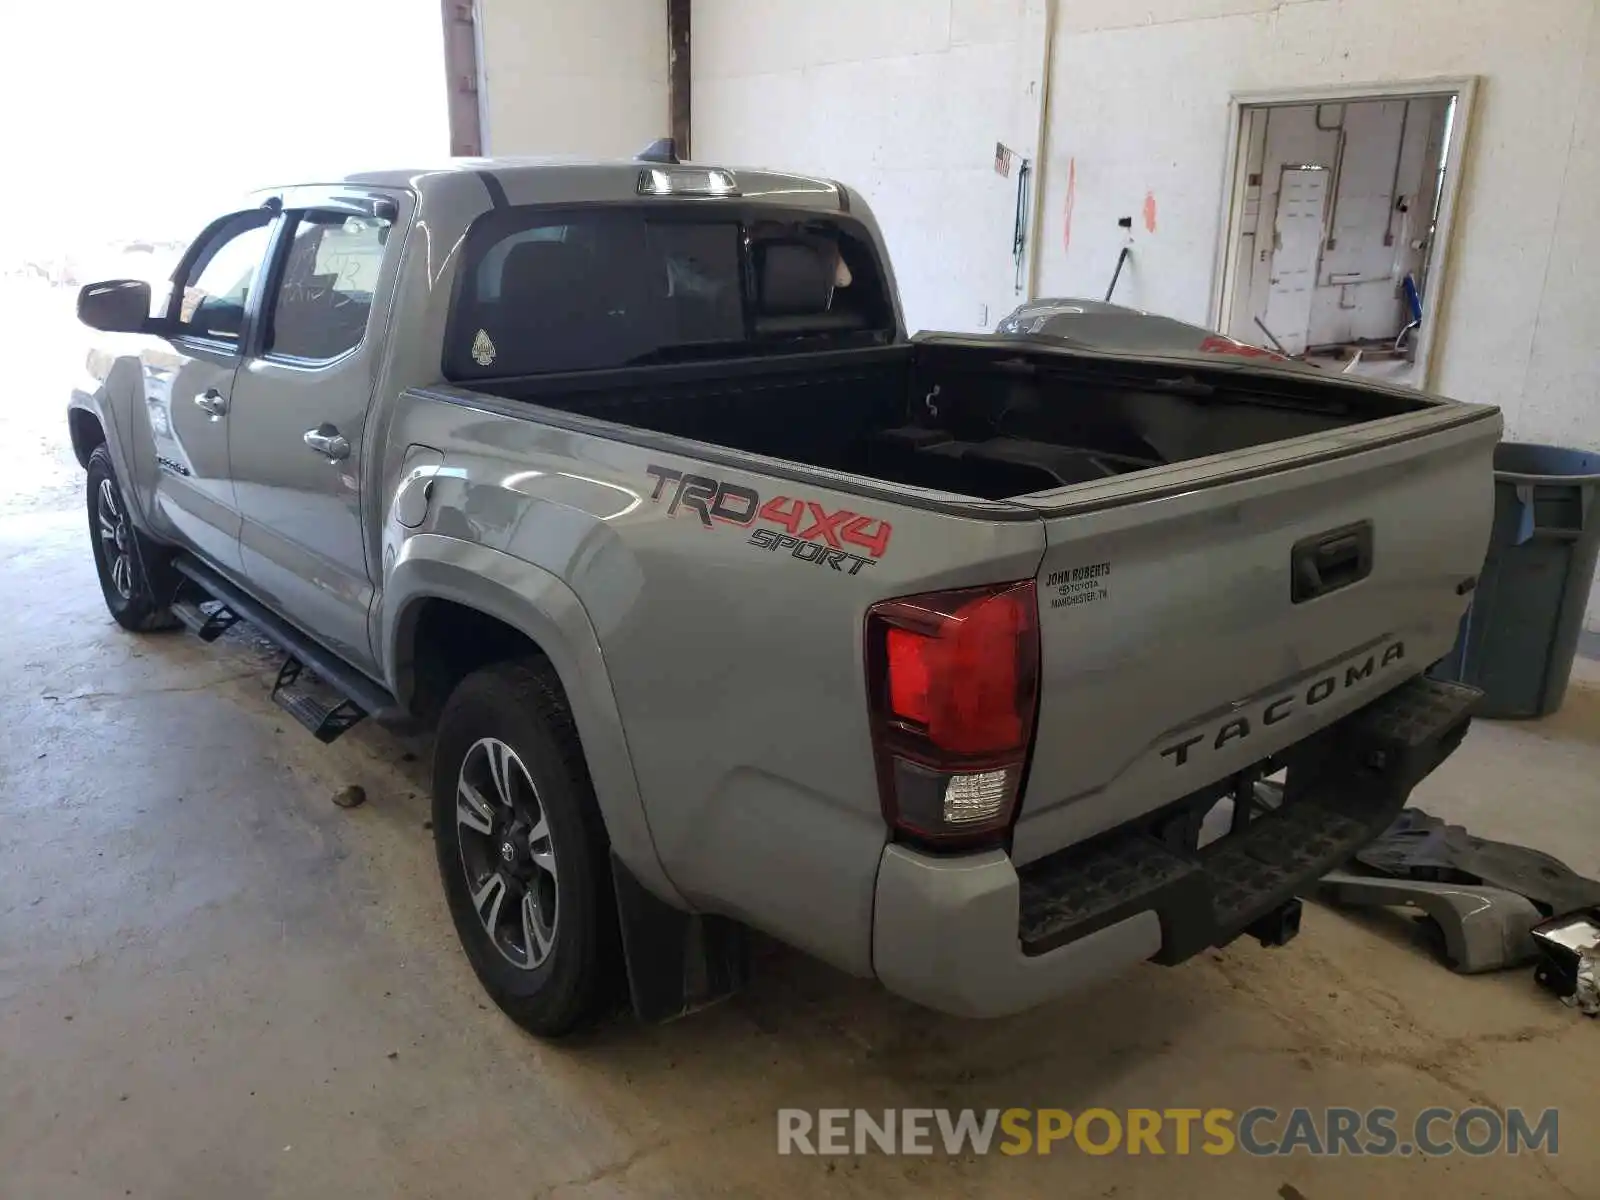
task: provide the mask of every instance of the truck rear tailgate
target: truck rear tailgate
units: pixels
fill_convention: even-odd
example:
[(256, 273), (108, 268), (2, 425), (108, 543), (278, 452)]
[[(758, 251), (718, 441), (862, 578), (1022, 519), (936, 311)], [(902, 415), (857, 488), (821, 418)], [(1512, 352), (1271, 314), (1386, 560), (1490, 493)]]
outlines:
[(1492, 509), (1492, 453), (1502, 425), (1496, 410), (1446, 406), (1025, 499), (1045, 520), (1048, 547), (1038, 572), (1042, 666), (1038, 728), (1011, 854), (1019, 865), (1122, 824), (1258, 763), (1421, 672), (1451, 646), (1484, 554)]

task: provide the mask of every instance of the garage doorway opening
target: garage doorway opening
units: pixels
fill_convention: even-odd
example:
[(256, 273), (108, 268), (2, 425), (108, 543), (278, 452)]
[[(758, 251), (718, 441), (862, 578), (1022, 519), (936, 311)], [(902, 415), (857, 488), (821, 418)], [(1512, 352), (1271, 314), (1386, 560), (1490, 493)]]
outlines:
[(1212, 324), (1225, 334), (1323, 367), (1428, 388), (1470, 116), (1473, 81), (1463, 80), (1238, 95), (1233, 98), (1224, 222), (1220, 235)]

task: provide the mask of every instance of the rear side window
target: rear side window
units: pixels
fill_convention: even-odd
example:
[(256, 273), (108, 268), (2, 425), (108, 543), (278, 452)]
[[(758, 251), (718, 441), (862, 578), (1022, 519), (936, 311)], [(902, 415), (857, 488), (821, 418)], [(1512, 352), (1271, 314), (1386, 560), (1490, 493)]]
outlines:
[(296, 214), (278, 287), (267, 321), (265, 353), (323, 362), (339, 357), (362, 343), (391, 224), (385, 219), (313, 210)]
[[(776, 221), (750, 226), (733, 209), (700, 216), (630, 207), (595, 210), (501, 209), (481, 217), (466, 237), (461, 276), (448, 329), (443, 367), (447, 378), (462, 380), (613, 368), (653, 362), (723, 357), (772, 349), (793, 338), (862, 329), (874, 322), (834, 303), (841, 278), (853, 287), (857, 275), (841, 264), (840, 239)], [(851, 255), (872, 257), (859, 247)]]

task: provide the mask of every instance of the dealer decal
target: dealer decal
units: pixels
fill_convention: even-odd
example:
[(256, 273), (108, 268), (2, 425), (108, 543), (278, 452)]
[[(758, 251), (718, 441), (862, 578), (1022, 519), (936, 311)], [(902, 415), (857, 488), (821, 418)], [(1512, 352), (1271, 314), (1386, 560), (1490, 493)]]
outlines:
[(780, 495), (765, 500), (752, 488), (650, 464), (646, 472), (656, 481), (650, 499), (656, 503), (666, 502), (668, 515), (692, 514), (708, 529), (722, 523), (751, 529), (748, 546), (788, 557), (855, 576), (886, 554), (893, 528), (888, 522), (846, 509), (831, 511), (822, 502)]
[(1050, 571), (1046, 579), (1046, 591), (1052, 593), (1049, 602), (1052, 609), (1069, 608), (1106, 601), (1110, 595), (1111, 562), (1101, 562), (1064, 569)]

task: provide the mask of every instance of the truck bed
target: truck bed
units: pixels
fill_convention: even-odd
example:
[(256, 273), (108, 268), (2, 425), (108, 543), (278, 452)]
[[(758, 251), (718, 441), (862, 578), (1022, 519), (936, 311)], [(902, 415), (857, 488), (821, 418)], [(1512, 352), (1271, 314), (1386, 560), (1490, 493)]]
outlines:
[[(1482, 558), (1492, 496), (1490, 458), (1501, 427), (1497, 411), (1250, 360), (1210, 362), (1073, 353), (1027, 341), (938, 335), (903, 345), (796, 357), (650, 366), (647, 370), (495, 381), (477, 386), (538, 414), (554, 410), (648, 431), (655, 452), (716, 463), (762, 495), (794, 485), (810, 466), (837, 472), (811, 481), (895, 525), (896, 573), (874, 571), (871, 595), (846, 599), (830, 635), (859, 655), (852, 633), (868, 600), (914, 593), (947, 580), (1035, 579), (1042, 630), (1038, 730), (1010, 851), (1018, 866), (1097, 836), (1246, 774), (1420, 672), (1448, 649)], [(1036, 524), (1039, 554), (1020, 570), (995, 522)]]
[(1179, 362), (1101, 361), (992, 339), (939, 337), (902, 345), (829, 353), (497, 381), (478, 385), (484, 392), (632, 427), (885, 481), (991, 500), (1009, 499), (1279, 442), (1429, 408), (1435, 403), (1420, 395), (1377, 390), (1332, 377), (1277, 371), (1243, 371), (1229, 363), (1207, 368)]

